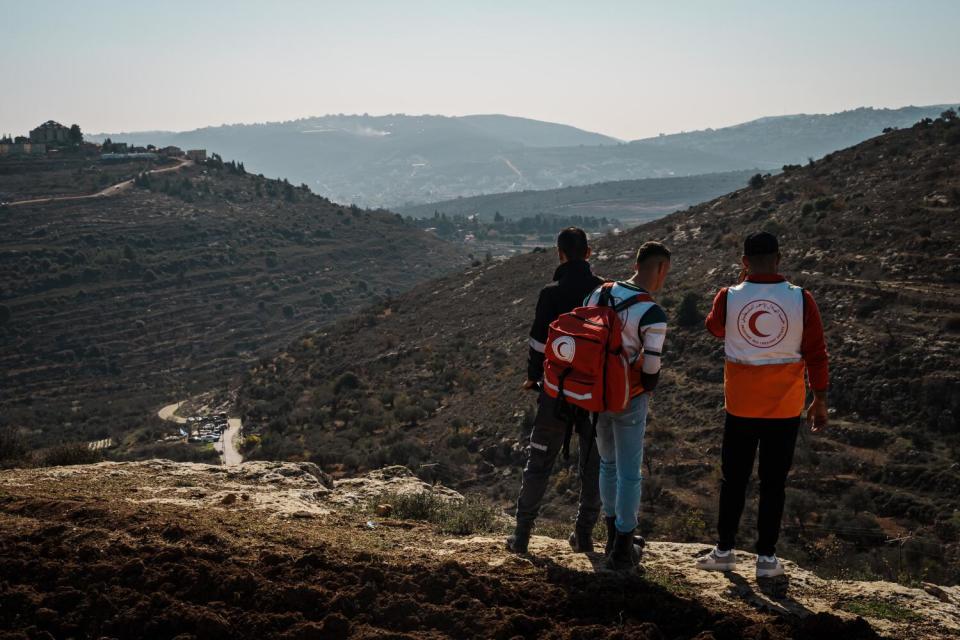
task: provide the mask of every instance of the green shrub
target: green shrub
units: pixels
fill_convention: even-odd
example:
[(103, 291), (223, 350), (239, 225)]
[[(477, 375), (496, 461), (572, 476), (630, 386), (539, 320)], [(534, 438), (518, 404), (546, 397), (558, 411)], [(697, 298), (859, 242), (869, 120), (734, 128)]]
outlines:
[(492, 532), (498, 529), (499, 511), (480, 496), (468, 495), (461, 500), (448, 498), (430, 491), (416, 493), (384, 493), (371, 502), (371, 508), (381, 504), (389, 504), (393, 507), (392, 516), (399, 519), (424, 521), (436, 525), (441, 533), (456, 535), (470, 535), (476, 533)]
[(354, 373), (349, 371), (340, 375), (337, 379), (334, 385), (334, 393), (339, 394), (344, 390), (353, 390), (358, 389), (361, 385), (361, 379)]
[(252, 450), (259, 446), (261, 442), (261, 437), (258, 435), (247, 435), (243, 440), (241, 445), (241, 449), (244, 453)]
[[(949, 317), (945, 320), (943, 325), (945, 330), (949, 332), (956, 333), (960, 333), (960, 315), (954, 315)], [(2, 324), (2, 320), (0, 320), (0, 324)]]
[(914, 611), (895, 603), (877, 598), (857, 598), (839, 603), (839, 609), (865, 617), (882, 619), (901, 622), (919, 621), (923, 618)]
[(673, 539), (683, 542), (696, 542), (701, 541), (707, 537), (708, 526), (704, 518), (703, 512), (698, 509), (684, 509), (682, 513), (670, 516), (665, 519), (666, 528)]
[(748, 183), (749, 186), (754, 189), (760, 189), (764, 184), (764, 178), (759, 172), (751, 177)]
[(37, 460), (37, 465), (43, 467), (88, 464), (93, 464), (102, 460), (101, 452), (92, 450), (84, 443), (71, 443), (54, 446), (39, 453)]
[(687, 327), (696, 326), (703, 322), (704, 317), (699, 309), (700, 298), (699, 294), (692, 292), (688, 292), (683, 297), (677, 311), (676, 318), (677, 322), (680, 326)]
[(20, 463), (24, 462), (29, 458), (28, 449), (24, 440), (18, 429), (12, 426), (6, 426), (0, 429), (0, 461), (8, 463)]

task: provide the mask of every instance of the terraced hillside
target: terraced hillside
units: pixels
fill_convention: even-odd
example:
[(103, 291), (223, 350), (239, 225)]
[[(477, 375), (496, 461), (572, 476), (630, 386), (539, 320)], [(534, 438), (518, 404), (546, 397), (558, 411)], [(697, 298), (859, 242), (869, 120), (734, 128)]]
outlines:
[(707, 200), (745, 185), (755, 171), (734, 171), (690, 176), (617, 181), (536, 191), (509, 192), (462, 198), (397, 209), (400, 213), (416, 218), (430, 218), (437, 212), (451, 216), (467, 216), (476, 215), (484, 219), (492, 219), (498, 214), (508, 219), (548, 215), (602, 217), (616, 218), (631, 226), (657, 218), (677, 210)]
[[(125, 446), (152, 443), (157, 435), (149, 418), (160, 406), (193, 391), (220, 390), (247, 365), (296, 336), (466, 263), (453, 247), (407, 225), (394, 214), (340, 206), (287, 183), (244, 174), (241, 166), (215, 159), (202, 166), (137, 180), (137, 185), (116, 196), (91, 200), (0, 208), (0, 422), (18, 429), (30, 445), (111, 437)], [(0, 175), (0, 190), (19, 198), (19, 185), (69, 180), (83, 167), (65, 170), (59, 163), (51, 163), (47, 174), (33, 165), (26, 179), (14, 169)], [(143, 166), (126, 166), (131, 176)], [(119, 176), (124, 170), (118, 165), (110, 170)]]
[[(889, 133), (746, 188), (596, 243), (595, 270), (608, 277), (628, 276), (635, 248), (646, 239), (661, 239), (675, 251), (674, 267), (661, 301), (671, 316), (663, 381), (654, 401), (645, 466), (644, 533), (654, 538), (704, 541), (711, 538), (722, 420), (722, 350), (699, 322), (715, 290), (737, 278), (741, 239), (748, 230), (764, 228), (781, 236), (785, 273), (818, 297), (832, 357), (832, 426), (826, 434), (801, 437), (787, 508), (785, 554), (828, 573), (960, 581), (960, 339), (960, 120), (947, 117)], [(477, 267), (426, 284), (365, 310), (361, 315), (296, 340), (278, 357), (251, 370), (239, 394), (248, 424), (263, 429), (263, 442), (253, 457), (314, 460), (333, 473), (346, 474), (388, 463), (402, 463), (462, 490), (483, 490), (508, 508), (514, 499), (535, 398), (519, 389), (524, 373), (527, 333), (538, 291), (555, 268), (555, 254), (549, 250)], [(575, 500), (576, 481), (573, 466), (564, 463), (554, 477), (549, 516), (567, 516)], [(693, 301), (694, 313), (678, 314), (683, 299)]]

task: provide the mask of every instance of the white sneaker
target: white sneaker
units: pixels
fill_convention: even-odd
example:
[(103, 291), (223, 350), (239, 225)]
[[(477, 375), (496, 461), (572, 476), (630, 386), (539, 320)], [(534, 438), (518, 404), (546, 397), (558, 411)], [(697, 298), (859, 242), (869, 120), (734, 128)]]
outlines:
[(720, 551), (716, 546), (709, 553), (696, 559), (696, 568), (709, 571), (730, 571), (736, 568), (737, 563), (735, 553), (732, 549), (725, 552)]
[(760, 555), (757, 559), (756, 568), (756, 578), (767, 578), (776, 577), (784, 575), (785, 571), (783, 566), (779, 559), (774, 555), (770, 556), (764, 556)]

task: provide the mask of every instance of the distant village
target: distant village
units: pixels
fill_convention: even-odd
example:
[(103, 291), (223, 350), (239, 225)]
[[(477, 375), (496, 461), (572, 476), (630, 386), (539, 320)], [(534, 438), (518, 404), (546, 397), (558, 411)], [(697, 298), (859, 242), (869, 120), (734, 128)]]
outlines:
[(162, 157), (185, 157), (196, 162), (204, 162), (206, 158), (206, 150), (202, 149), (183, 150), (173, 145), (158, 149), (153, 144), (142, 147), (129, 145), (123, 142), (114, 142), (108, 139), (101, 144), (84, 141), (80, 127), (76, 123), (68, 127), (50, 119), (30, 131), (28, 136), (12, 136), (8, 134), (0, 138), (0, 157), (16, 156), (55, 157), (62, 154), (79, 154), (97, 158), (106, 163), (139, 160), (157, 160)]

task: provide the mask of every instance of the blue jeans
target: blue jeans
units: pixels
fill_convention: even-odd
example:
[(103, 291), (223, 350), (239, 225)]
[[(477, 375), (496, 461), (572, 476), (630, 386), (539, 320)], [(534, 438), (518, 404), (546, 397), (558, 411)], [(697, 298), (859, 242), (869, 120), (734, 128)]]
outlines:
[(600, 492), (604, 512), (607, 517), (616, 516), (616, 527), (619, 532), (628, 533), (638, 527), (637, 515), (641, 501), (643, 447), (648, 405), (648, 394), (643, 394), (631, 400), (627, 408), (621, 413), (600, 413), (597, 425), (597, 447), (601, 459), (599, 472)]

